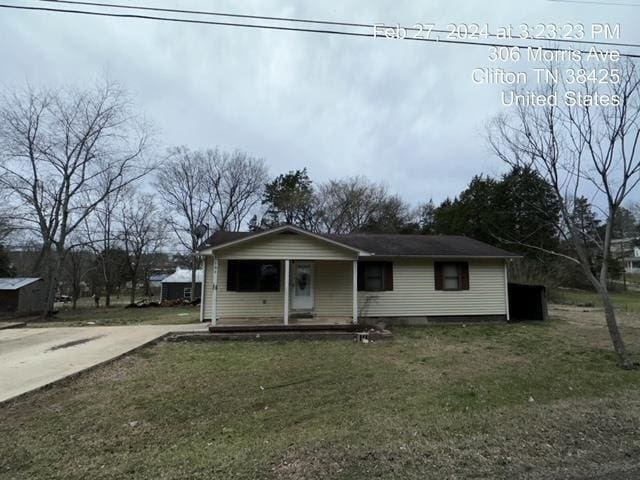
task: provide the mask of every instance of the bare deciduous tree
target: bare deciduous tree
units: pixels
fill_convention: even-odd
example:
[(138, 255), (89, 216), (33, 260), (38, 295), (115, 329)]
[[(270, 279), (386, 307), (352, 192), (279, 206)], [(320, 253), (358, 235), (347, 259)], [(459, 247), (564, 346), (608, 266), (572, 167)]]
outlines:
[(67, 249), (67, 253), (65, 261), (63, 265), (63, 272), (69, 285), (72, 299), (72, 309), (76, 309), (78, 300), (82, 293), (82, 287), (88, 275), (92, 272), (95, 267), (94, 261), (94, 257), (90, 250), (83, 248), (82, 241), (78, 239), (79, 241)]
[(106, 198), (148, 173), (150, 168), (145, 155), (149, 146), (149, 128), (135, 112), (126, 94), (116, 84), (106, 81), (92, 89), (36, 90), (29, 87), (22, 91), (4, 94), (0, 108), (0, 184), (10, 190), (17, 205), (24, 213), (23, 221), (38, 235), (42, 244), (42, 260), (39, 267), (47, 282), (47, 314), (52, 310), (61, 266), (64, 261), (68, 238)]
[(267, 170), (263, 160), (254, 158), (241, 151), (231, 153), (218, 150), (192, 151), (185, 147), (178, 147), (173, 149), (157, 175), (157, 187), (164, 202), (170, 207), (172, 214), (167, 221), (180, 243), (192, 256), (192, 291), (195, 291), (196, 272), (198, 265), (197, 250), (202, 240), (201, 226), (209, 227), (209, 220), (214, 224), (210, 226), (213, 230), (228, 231), (239, 231), (259, 201), (267, 178)]
[(252, 157), (246, 153), (238, 150), (231, 153), (217, 150), (206, 151), (207, 177), (207, 185), (211, 190), (211, 215), (217, 230), (222, 231), (239, 231), (243, 226), (256, 206), (260, 203), (263, 189), (268, 177), (264, 160)]
[(143, 263), (159, 250), (166, 240), (165, 224), (160, 217), (158, 209), (151, 195), (137, 195), (132, 198), (129, 198), (120, 211), (119, 226), (119, 236), (127, 257), (128, 275), (131, 281), (131, 304), (135, 303), (137, 285), (141, 272), (144, 268)]
[(4, 187), (0, 181), (0, 243), (3, 243), (15, 229), (17, 221), (13, 214), (10, 201), (10, 192)]
[(195, 292), (196, 272), (198, 265), (197, 250), (203, 234), (198, 229), (207, 224), (210, 214), (212, 194), (207, 182), (207, 169), (204, 155), (200, 152), (193, 152), (184, 146), (172, 149), (168, 157), (159, 170), (156, 179), (156, 187), (168, 210), (167, 214), (164, 220), (170, 228), (184, 249), (191, 254), (192, 286), (191, 292)]
[(367, 230), (394, 231), (398, 225), (390, 225), (389, 221), (394, 215), (406, 217), (408, 208), (399, 198), (389, 194), (385, 185), (373, 182), (362, 176), (354, 177), (336, 180), (331, 180), (319, 187), (317, 195), (317, 204), (321, 225), (321, 230), (328, 233), (343, 234)]
[[(123, 265), (119, 238), (118, 233), (117, 216), (124, 203), (124, 198), (128, 197), (131, 189), (125, 188), (107, 195), (103, 200), (84, 221), (82, 227), (79, 231), (78, 245), (85, 245), (93, 252), (104, 290), (106, 307), (111, 306), (111, 299), (116, 289), (120, 286), (123, 275)], [(102, 292), (95, 291), (94, 294), (98, 295)]]
[(4, 215), (0, 211), (0, 243), (4, 242), (7, 237), (13, 232), (14, 228), (8, 217)]
[[(573, 253), (553, 252), (579, 265), (590, 283), (599, 294), (603, 303), (607, 326), (620, 366), (631, 369), (634, 365), (623, 340), (608, 289), (612, 239), (615, 220), (622, 204), (640, 181), (640, 157), (638, 153), (640, 138), (640, 75), (634, 62), (621, 62), (612, 66), (621, 72), (620, 84), (598, 84), (586, 82), (582, 87), (560, 83), (549, 87), (543, 94), (556, 95), (559, 100), (557, 106), (516, 106), (510, 116), (500, 116), (490, 125), (488, 137), (491, 148), (504, 161), (512, 165), (524, 165), (532, 167), (550, 183), (561, 204), (561, 219), (558, 230), (572, 247)], [(605, 234), (600, 239), (584, 231), (576, 220), (575, 209), (586, 194), (592, 199), (592, 203), (601, 208)], [(567, 104), (563, 98), (570, 88), (582, 95), (617, 95), (621, 105), (603, 107)], [(598, 272), (593, 272), (589, 254), (584, 242), (585, 238), (601, 252), (602, 261)]]

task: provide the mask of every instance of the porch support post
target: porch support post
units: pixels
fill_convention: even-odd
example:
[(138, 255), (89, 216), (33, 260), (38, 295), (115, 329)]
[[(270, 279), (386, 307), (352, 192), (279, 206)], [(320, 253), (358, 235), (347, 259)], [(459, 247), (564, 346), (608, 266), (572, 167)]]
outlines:
[(212, 271), (213, 278), (211, 287), (213, 292), (212, 309), (212, 316), (211, 325), (215, 327), (217, 322), (217, 308), (218, 286), (218, 275), (219, 265), (218, 258), (214, 256), (213, 263), (213, 273)]
[(284, 278), (284, 325), (288, 325), (289, 321), (289, 295), (290, 261), (289, 259), (286, 259), (284, 263), (284, 269), (285, 273)]
[(353, 264), (353, 276), (352, 295), (352, 299), (353, 305), (352, 306), (353, 324), (358, 324), (358, 287), (357, 283), (358, 275), (358, 261), (354, 259)]
[(201, 285), (200, 300), (200, 322), (204, 322), (205, 306), (205, 302), (207, 283), (206, 285), (207, 268), (206, 270), (208, 257), (203, 257), (203, 272)]

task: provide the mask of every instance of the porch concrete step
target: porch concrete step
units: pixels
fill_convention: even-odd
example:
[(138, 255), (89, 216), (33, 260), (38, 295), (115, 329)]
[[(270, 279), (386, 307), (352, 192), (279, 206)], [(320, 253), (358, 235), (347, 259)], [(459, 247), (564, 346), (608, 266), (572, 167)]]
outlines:
[[(277, 331), (255, 332), (225, 332), (207, 333), (203, 332), (191, 333), (174, 333), (165, 338), (166, 341), (173, 342), (198, 342), (221, 341), (277, 341), (300, 340), (343, 340), (352, 341), (356, 340), (356, 333), (354, 332), (336, 330), (328, 331)], [(369, 341), (374, 342), (392, 339), (392, 333), (386, 330), (381, 332), (369, 332)]]
[(348, 332), (355, 332), (363, 329), (357, 325), (349, 324), (324, 325), (320, 324), (292, 324), (288, 325), (231, 325), (209, 326), (209, 333), (240, 333), (279, 332), (317, 332), (321, 331)]

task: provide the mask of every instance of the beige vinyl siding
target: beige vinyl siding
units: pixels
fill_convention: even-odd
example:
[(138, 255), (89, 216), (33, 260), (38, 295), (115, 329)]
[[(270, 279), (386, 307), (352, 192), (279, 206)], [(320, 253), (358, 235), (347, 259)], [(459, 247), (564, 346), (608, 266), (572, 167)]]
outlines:
[(315, 262), (315, 312), (317, 316), (335, 317), (352, 316), (353, 305), (352, 301), (353, 269), (353, 261), (344, 262), (330, 261), (328, 262)]
[[(386, 292), (358, 292), (359, 317), (384, 317), (490, 315), (506, 315), (504, 260), (485, 261), (472, 259), (469, 263), (470, 290), (466, 291), (435, 291), (433, 260), (407, 259), (393, 261), (394, 290)], [(350, 316), (352, 311), (352, 261), (318, 261), (314, 263), (315, 281), (315, 313), (317, 317)], [(227, 260), (219, 260), (218, 284), (218, 318), (256, 318), (263, 317), (282, 318), (284, 311), (284, 270), (281, 274), (281, 291), (274, 293), (242, 292), (230, 292), (226, 291)], [(213, 257), (207, 257), (204, 319), (211, 319), (213, 300)]]
[(385, 292), (358, 292), (359, 315), (365, 317), (451, 316), (482, 315), (506, 315), (505, 292), (504, 261), (489, 261), (473, 260), (469, 262), (469, 291), (436, 291), (433, 261), (412, 259), (394, 261), (394, 290)]
[(202, 298), (204, 302), (203, 315), (203, 320), (211, 320), (213, 313), (213, 299), (214, 295), (213, 282), (213, 257), (207, 255), (204, 259), (205, 263), (203, 284), (204, 292), (201, 292)]
[[(265, 318), (274, 317), (283, 318), (284, 312), (284, 271), (281, 269), (281, 283), (280, 292), (243, 292), (227, 291), (227, 260), (219, 260), (218, 279), (218, 298), (217, 300), (218, 318)], [(280, 268), (283, 269), (284, 265)]]
[(357, 258), (356, 252), (322, 241), (306, 235), (290, 233), (280, 233), (260, 238), (252, 239), (237, 245), (221, 249), (215, 253), (219, 258), (232, 259), (250, 259), (271, 260), (275, 259), (324, 260), (351, 260)]

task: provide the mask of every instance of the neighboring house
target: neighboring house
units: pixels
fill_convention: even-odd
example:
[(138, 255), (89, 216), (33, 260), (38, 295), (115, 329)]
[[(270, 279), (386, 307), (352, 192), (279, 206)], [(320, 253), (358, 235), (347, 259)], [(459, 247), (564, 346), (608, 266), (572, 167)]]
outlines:
[(624, 260), (625, 272), (635, 274), (640, 272), (640, 247), (635, 247), (633, 250), (633, 256), (627, 257)]
[(167, 278), (170, 274), (164, 273), (157, 273), (149, 276), (149, 286), (152, 288), (160, 288), (162, 284), (162, 281)]
[(611, 239), (611, 252), (612, 256), (618, 258), (624, 255), (630, 254), (634, 251), (634, 246), (640, 243), (640, 238), (628, 237), (629, 238)]
[(40, 313), (44, 311), (46, 304), (46, 292), (43, 286), (43, 279), (39, 278), (0, 278), (0, 314), (25, 315)]
[(175, 273), (168, 276), (161, 281), (161, 300), (182, 300), (189, 301), (197, 299), (201, 297), (201, 291), (203, 270), (196, 270), (196, 279), (195, 292), (191, 292), (192, 286), (192, 270), (177, 268)]
[(236, 322), (287, 324), (293, 319), (311, 323), (326, 323), (369, 322), (375, 318), (408, 323), (434, 321), (509, 320), (506, 263), (516, 255), (469, 238), (457, 236), (392, 235), (318, 235), (290, 225), (261, 232), (219, 232), (210, 237), (199, 250), (205, 259), (201, 319), (216, 325), (232, 325)]
[(640, 244), (640, 238), (625, 238), (623, 239), (613, 239), (611, 242), (611, 254), (613, 258), (622, 260), (624, 265), (625, 273), (640, 273), (640, 247), (636, 246)]

